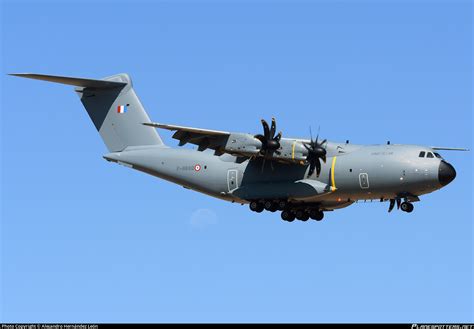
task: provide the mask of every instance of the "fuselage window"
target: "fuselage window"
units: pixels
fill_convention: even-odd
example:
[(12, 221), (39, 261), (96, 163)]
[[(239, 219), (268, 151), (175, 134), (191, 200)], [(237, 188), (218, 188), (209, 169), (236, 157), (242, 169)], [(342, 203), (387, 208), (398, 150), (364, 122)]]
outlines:
[(424, 156), (425, 158), (425, 152), (423, 151), (421, 151), (419, 155), (419, 157), (423, 158)]
[(442, 158), (439, 153), (434, 152), (436, 153), (433, 154), (437, 157), (435, 158), (439, 158), (442, 159)]
[(427, 158), (434, 158), (433, 154), (430, 152), (427, 154)]

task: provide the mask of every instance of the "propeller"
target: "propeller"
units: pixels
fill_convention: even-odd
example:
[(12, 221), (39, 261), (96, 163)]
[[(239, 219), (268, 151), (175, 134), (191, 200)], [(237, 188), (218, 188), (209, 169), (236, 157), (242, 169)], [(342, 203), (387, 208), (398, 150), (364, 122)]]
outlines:
[(263, 128), (264, 135), (259, 134), (254, 136), (257, 139), (262, 143), (262, 148), (261, 146), (260, 153), (266, 158), (270, 158), (280, 147), (280, 140), (283, 134), (280, 132), (275, 136), (276, 129), (276, 125), (275, 118), (272, 118), (271, 127), (270, 129), (267, 122), (263, 118), (261, 121)]
[(308, 173), (308, 177), (313, 175), (315, 168), (318, 178), (321, 170), (321, 165), (320, 158), (325, 164), (326, 160), (326, 150), (322, 145), (328, 141), (325, 139), (320, 143), (318, 142), (319, 134), (319, 130), (315, 141), (314, 139), (313, 141), (311, 127), (310, 128), (310, 133), (311, 139), (309, 143), (303, 143), (304, 147), (308, 150), (308, 154), (306, 160), (310, 165)]

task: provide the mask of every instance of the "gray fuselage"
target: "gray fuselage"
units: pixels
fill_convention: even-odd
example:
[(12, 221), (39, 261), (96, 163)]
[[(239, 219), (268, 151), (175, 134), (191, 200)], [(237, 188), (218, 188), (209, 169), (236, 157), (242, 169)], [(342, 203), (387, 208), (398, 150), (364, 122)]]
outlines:
[(328, 210), (345, 207), (358, 200), (406, 198), (411, 201), (417, 201), (419, 196), (440, 189), (445, 182), (440, 182), (440, 167), (451, 166), (438, 157), (420, 157), (420, 152), (435, 154), (431, 148), (413, 145), (362, 145), (328, 142), (326, 147), (327, 151), (327, 162), (323, 163), (319, 177), (314, 173), (307, 178), (308, 165), (282, 163), (267, 160), (263, 165), (263, 159), (244, 159), (226, 154), (217, 157), (211, 152), (201, 152), (190, 149), (177, 149), (159, 146), (130, 147), (121, 152), (111, 153), (103, 156), (108, 160), (136, 169), (200, 192), (222, 199), (234, 202), (247, 203), (252, 200), (285, 199), (294, 203), (318, 204), (321, 209)]
[[(262, 119), (263, 134), (254, 135), (155, 123), (151, 121), (134, 90), (130, 76), (124, 73), (98, 79), (57, 76), (29, 73), (20, 73), (15, 76), (75, 86), (75, 90), (110, 153), (103, 158), (215, 197), (233, 202), (250, 203), (250, 209), (257, 212), (281, 210), (282, 219), (289, 221), (296, 219), (306, 220), (310, 217), (316, 220), (322, 220), (324, 211), (345, 207), (359, 200), (390, 200), (389, 212), (396, 206), (409, 213), (414, 209), (411, 202), (419, 201), (419, 196), (439, 189), (453, 180), (456, 174), (455, 169), (433, 150), (465, 150), (452, 148), (433, 148), (411, 145), (358, 145), (321, 141), (283, 138), (281, 132), (276, 135), (276, 121), (273, 117), (270, 125)], [(168, 148), (154, 128), (166, 129), (175, 132), (173, 136), (182, 145), (189, 143), (198, 146), (198, 150)]]

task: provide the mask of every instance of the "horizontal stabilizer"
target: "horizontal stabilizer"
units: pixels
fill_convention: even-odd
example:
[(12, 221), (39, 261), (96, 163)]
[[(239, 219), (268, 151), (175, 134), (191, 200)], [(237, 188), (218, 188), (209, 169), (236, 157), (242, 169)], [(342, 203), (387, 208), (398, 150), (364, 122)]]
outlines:
[(70, 77), (58, 76), (24, 73), (14, 73), (9, 75), (26, 78), (41, 80), (58, 83), (75, 86), (87, 88), (104, 89), (109, 89), (114, 88), (123, 87), (127, 85), (127, 83), (121, 82), (110, 81), (90, 79)]

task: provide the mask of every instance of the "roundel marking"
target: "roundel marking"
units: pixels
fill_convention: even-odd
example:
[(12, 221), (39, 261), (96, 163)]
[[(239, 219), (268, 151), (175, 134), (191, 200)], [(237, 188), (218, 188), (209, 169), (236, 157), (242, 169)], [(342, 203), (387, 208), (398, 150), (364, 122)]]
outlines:
[(198, 164), (197, 163), (194, 167), (195, 172), (196, 171), (200, 171), (201, 170), (201, 166)]

